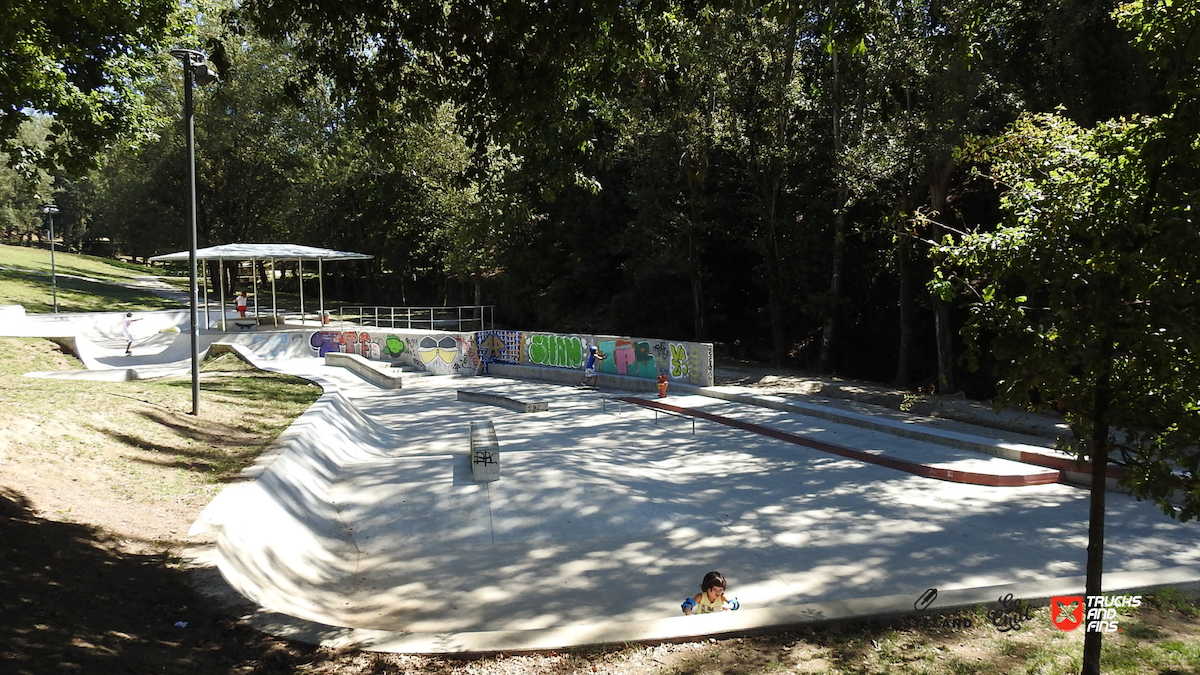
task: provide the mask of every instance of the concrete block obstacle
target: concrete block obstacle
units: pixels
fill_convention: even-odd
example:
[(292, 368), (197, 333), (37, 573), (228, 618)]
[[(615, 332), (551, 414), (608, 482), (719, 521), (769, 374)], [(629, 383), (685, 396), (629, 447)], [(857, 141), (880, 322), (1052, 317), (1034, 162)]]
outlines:
[(549, 410), (549, 403), (544, 401), (538, 402), (528, 402), (493, 393), (468, 390), (457, 390), (457, 401), (472, 402), (498, 406), (523, 413), (540, 412), (545, 412)]
[(376, 363), (356, 354), (329, 352), (324, 356), (326, 365), (343, 367), (357, 374), (369, 382), (386, 389), (402, 389), (401, 371), (389, 369), (387, 370), (377, 367)]
[(488, 482), (500, 480), (500, 451), (493, 424), (489, 419), (482, 421), (473, 421), (469, 423), (469, 437), (471, 457), (471, 470), (473, 479), (478, 482)]

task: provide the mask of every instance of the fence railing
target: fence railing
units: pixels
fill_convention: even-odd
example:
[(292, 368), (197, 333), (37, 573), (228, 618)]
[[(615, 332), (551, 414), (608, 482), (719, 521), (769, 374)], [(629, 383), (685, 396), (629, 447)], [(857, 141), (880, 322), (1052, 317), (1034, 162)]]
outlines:
[(494, 305), (480, 306), (434, 307), (348, 306), (337, 309), (338, 321), (382, 328), (401, 329), (434, 330), (452, 332), (461, 332), (494, 329)]

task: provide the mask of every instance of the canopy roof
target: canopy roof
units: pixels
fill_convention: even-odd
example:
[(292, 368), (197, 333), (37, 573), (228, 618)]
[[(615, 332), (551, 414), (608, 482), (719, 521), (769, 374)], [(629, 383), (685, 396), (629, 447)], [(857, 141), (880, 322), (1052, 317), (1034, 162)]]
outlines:
[[(372, 259), (373, 255), (326, 249), (294, 244), (245, 244), (240, 243), (215, 246), (196, 250), (197, 260), (261, 260), (266, 259), (331, 260), (349, 260)], [(150, 257), (151, 262), (176, 262), (190, 260), (190, 251), (173, 253)]]

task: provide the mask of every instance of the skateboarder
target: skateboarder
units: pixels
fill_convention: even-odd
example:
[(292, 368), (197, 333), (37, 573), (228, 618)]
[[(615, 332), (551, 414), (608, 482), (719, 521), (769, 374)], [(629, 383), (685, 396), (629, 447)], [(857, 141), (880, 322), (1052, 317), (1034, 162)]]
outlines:
[(597, 370), (599, 362), (606, 358), (606, 354), (598, 350), (596, 346), (590, 346), (589, 353), (585, 365), (585, 375), (580, 387), (593, 388), (597, 388), (598, 372)]
[(131, 331), (131, 324), (136, 321), (141, 320), (140, 318), (132, 318), (132, 313), (127, 313), (123, 325), (125, 338), (126, 336), (127, 344), (125, 353), (126, 357), (131, 355), (131, 348), (133, 339)]

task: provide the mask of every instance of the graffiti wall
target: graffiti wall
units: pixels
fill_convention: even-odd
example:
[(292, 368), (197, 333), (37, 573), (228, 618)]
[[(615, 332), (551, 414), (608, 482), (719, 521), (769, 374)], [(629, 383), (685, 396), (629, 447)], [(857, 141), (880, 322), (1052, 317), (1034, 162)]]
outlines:
[(320, 331), (312, 333), (309, 342), (313, 355), (322, 357), (329, 352), (336, 352), (356, 354), (372, 360), (385, 360), (395, 362), (435, 374), (476, 375), (481, 370), (474, 334), (428, 333), (381, 331), (351, 331)]
[(392, 361), (436, 374), (476, 375), (487, 372), (488, 365), (494, 363), (580, 370), (584, 367), (591, 347), (596, 347), (604, 356), (597, 366), (601, 373), (654, 380), (662, 373), (670, 380), (707, 387), (713, 383), (712, 345), (705, 343), (626, 337), (501, 330), (460, 333), (408, 331), (351, 331), (320, 331), (310, 334), (309, 345), (314, 356), (322, 356), (330, 352), (354, 353), (369, 359)]
[(536, 332), (506, 331), (483, 331), (475, 334), (479, 349), (481, 365), (485, 373), (488, 363), (496, 363), (578, 369), (584, 368), (591, 347), (596, 346), (606, 357), (599, 362), (599, 372), (611, 374), (652, 379), (663, 373), (671, 380), (704, 386), (712, 385), (712, 344), (650, 339)]

